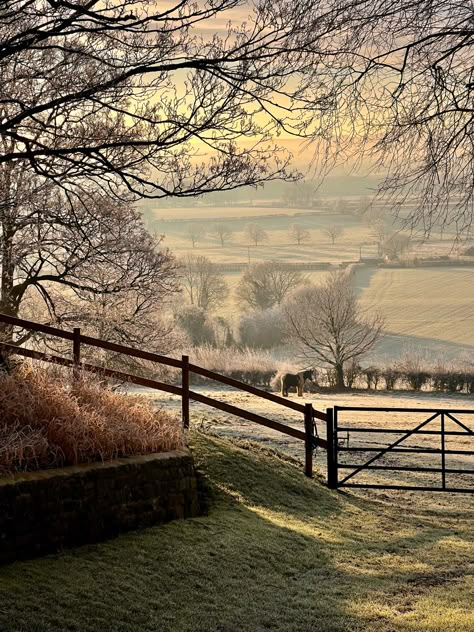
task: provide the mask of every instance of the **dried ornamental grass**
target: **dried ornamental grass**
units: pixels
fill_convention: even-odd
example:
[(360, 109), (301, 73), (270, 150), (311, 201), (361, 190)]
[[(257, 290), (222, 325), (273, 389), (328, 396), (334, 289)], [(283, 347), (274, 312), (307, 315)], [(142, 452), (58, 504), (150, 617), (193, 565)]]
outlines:
[(0, 421), (0, 473), (76, 464), (176, 449), (184, 446), (184, 438), (179, 420), (162, 410), (157, 410), (139, 396), (120, 395), (100, 385), (94, 380), (85, 378), (75, 383), (63, 377), (50, 378), (47, 373), (22, 367), (12, 375), (0, 374), (0, 409), (2, 413)]

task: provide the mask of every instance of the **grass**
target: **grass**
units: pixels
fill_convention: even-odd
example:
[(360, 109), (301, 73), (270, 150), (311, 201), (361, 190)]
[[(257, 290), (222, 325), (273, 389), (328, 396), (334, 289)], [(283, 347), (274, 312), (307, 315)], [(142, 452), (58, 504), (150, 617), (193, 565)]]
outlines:
[(198, 466), (205, 474), (210, 495), (208, 515), (133, 533), (109, 542), (34, 561), (22, 562), (0, 569), (0, 629), (4, 632), (102, 631), (127, 632), (264, 632), (344, 632), (361, 631), (394, 632), (463, 632), (473, 629), (472, 594), (473, 528), (472, 513), (457, 511), (454, 501), (450, 510), (421, 502), (409, 507), (329, 491), (316, 480), (306, 479), (299, 469), (268, 454), (243, 449), (222, 439), (192, 433), (191, 442)]
[(127, 456), (172, 450), (183, 446), (181, 425), (178, 418), (153, 407), (146, 398), (118, 394), (100, 384), (98, 380), (86, 375), (76, 382), (71, 380), (67, 373), (59, 371), (51, 373), (44, 369), (33, 369), (25, 363), (10, 374), (0, 374), (0, 473), (7, 473), (92, 462)]
[(472, 291), (474, 280), (474, 268), (426, 268), (422, 269), (380, 269), (372, 275), (369, 285), (360, 298), (364, 305), (371, 306), (377, 305), (386, 318), (385, 331), (403, 335), (430, 338), (471, 346), (474, 327), (474, 317)]

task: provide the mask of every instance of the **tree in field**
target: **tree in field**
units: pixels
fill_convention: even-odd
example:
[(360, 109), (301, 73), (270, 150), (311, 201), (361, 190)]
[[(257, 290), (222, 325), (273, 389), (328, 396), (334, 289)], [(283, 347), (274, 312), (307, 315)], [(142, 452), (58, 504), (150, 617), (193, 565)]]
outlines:
[(299, 223), (295, 223), (289, 226), (289, 237), (293, 240), (299, 245), (306, 242), (310, 241), (310, 231)]
[(387, 236), (381, 245), (382, 254), (391, 260), (396, 260), (400, 255), (409, 250), (411, 242), (410, 236), (405, 233), (396, 232)]
[(304, 180), (296, 183), (288, 183), (285, 188), (283, 198), (285, 203), (289, 207), (311, 208), (316, 200), (315, 186), (310, 182)]
[(244, 234), (246, 238), (250, 241), (256, 246), (260, 243), (268, 240), (268, 235), (266, 231), (259, 225), (255, 223), (247, 223), (244, 228)]
[(267, 261), (253, 264), (248, 267), (242, 276), (236, 290), (236, 294), (240, 304), (247, 308), (254, 309), (267, 309), (277, 305), (281, 305), (288, 295), (304, 282), (305, 278), (299, 271), (293, 270), (287, 266), (276, 261)]
[(225, 242), (232, 237), (233, 233), (232, 229), (228, 225), (221, 223), (216, 223), (212, 228), (211, 235), (217, 238), (220, 242), (223, 248)]
[(387, 238), (388, 230), (385, 222), (382, 218), (373, 223), (372, 228), (372, 235), (377, 243), (378, 253), (380, 257), (383, 253), (383, 245)]
[[(5, 201), (0, 207), (0, 312), (16, 316), (32, 316), (44, 322), (84, 326), (89, 333), (101, 333), (100, 319), (106, 316), (116, 323), (108, 338), (118, 342), (138, 342), (138, 329), (143, 326), (141, 340), (147, 339), (150, 345), (155, 337), (161, 346), (164, 330), (156, 326), (163, 306), (178, 289), (175, 259), (162, 247), (160, 239), (147, 233), (139, 214), (127, 202), (120, 202), (96, 190), (82, 190), (80, 195), (68, 193), (51, 181), (26, 171), (22, 166), (9, 163), (0, 166), (0, 193)], [(2, 338), (20, 345), (26, 338), (4, 326)]]
[(331, 239), (331, 243), (334, 244), (337, 238), (339, 238), (344, 232), (343, 228), (341, 226), (337, 225), (332, 225), (323, 229), (323, 233), (330, 239)]
[(381, 335), (383, 324), (383, 317), (378, 312), (367, 313), (360, 307), (350, 281), (344, 273), (334, 273), (322, 285), (303, 287), (290, 297), (284, 306), (288, 338), (301, 357), (311, 362), (322, 362), (334, 368), (337, 388), (344, 388), (344, 368), (347, 363), (360, 358), (374, 347)]
[(196, 223), (191, 223), (186, 226), (185, 230), (185, 234), (192, 244), (192, 246), (194, 249), (197, 242), (204, 237), (205, 233), (205, 229), (203, 225)]
[(216, 265), (211, 262), (206, 256), (200, 256), (188, 255), (182, 263), (181, 279), (184, 293), (190, 304), (198, 307), (206, 312), (214, 310), (222, 304), (228, 296), (229, 290), (223, 276), (219, 271)]

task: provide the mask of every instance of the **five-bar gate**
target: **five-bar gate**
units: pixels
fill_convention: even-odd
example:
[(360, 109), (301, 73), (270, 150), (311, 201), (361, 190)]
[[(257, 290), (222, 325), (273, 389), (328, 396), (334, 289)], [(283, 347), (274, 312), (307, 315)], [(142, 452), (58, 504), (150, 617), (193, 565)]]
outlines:
[(327, 438), (328, 484), (330, 488), (353, 487), (474, 493), (474, 439), (473, 420), (474, 410), (408, 408), (336, 407), (327, 410)]

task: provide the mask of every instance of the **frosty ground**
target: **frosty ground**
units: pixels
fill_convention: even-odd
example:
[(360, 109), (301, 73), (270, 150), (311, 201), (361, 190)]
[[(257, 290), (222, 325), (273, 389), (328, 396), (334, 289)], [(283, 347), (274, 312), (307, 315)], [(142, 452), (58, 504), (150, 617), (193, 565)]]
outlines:
[[(290, 398), (302, 403), (310, 401), (315, 409), (325, 412), (326, 408), (335, 406), (360, 407), (442, 409), (455, 410), (474, 410), (474, 397), (466, 395), (442, 395), (430, 393), (390, 392), (360, 392), (348, 391), (344, 393), (319, 393), (307, 394), (301, 399), (290, 393)], [(276, 450), (293, 459), (304, 460), (304, 447), (302, 441), (195, 402), (191, 402), (191, 426), (212, 433), (241, 442), (254, 442), (261, 446)], [(246, 393), (232, 389), (195, 386), (193, 389), (216, 399), (270, 418), (303, 430), (302, 414)], [(430, 415), (422, 413), (390, 413), (358, 411), (347, 413), (341, 419), (347, 427), (365, 426), (372, 427), (413, 428)], [(374, 473), (358, 475), (357, 482), (385, 482), (404, 484), (439, 485), (439, 474), (421, 473)], [(403, 502), (423, 502), (434, 503), (438, 506), (449, 506), (454, 502), (452, 495), (436, 493), (368, 491), (364, 490), (357, 493), (391, 499), (403, 495)], [(383, 448), (399, 436), (376, 433), (364, 433), (363, 438), (354, 432), (345, 432), (339, 437), (342, 443), (349, 441), (349, 446), (366, 445)], [(399, 465), (409, 465), (416, 464), (431, 467), (440, 467), (439, 455), (427, 456), (395, 454), (385, 457), (384, 464)], [(154, 400), (157, 405), (180, 414), (181, 408), (180, 396), (141, 390)], [(474, 456), (450, 455), (447, 467), (474, 470)], [(406, 447), (439, 447), (439, 437), (422, 437), (418, 436), (403, 442)], [(316, 471), (325, 479), (327, 454), (320, 448), (315, 456)], [(450, 437), (449, 449), (473, 450), (468, 445), (472, 438)], [(472, 475), (451, 475), (450, 484), (473, 485)], [(460, 495), (455, 498), (459, 508), (472, 508), (472, 495)], [(458, 418), (472, 429), (474, 422), (474, 414), (459, 414)], [(326, 430), (324, 422), (317, 421), (318, 435), (325, 438)], [(439, 429), (439, 420), (429, 427), (435, 430)], [(359, 461), (365, 455), (359, 454)]]

